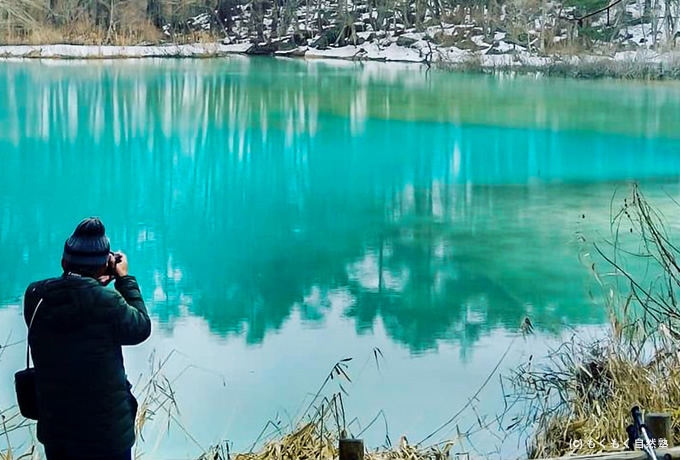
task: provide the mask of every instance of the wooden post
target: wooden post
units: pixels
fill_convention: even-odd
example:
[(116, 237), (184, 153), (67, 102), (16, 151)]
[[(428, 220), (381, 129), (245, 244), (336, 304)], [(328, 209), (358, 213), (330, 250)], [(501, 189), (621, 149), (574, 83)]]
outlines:
[(671, 416), (667, 413), (649, 413), (645, 415), (645, 424), (650, 432), (650, 438), (657, 439), (657, 446), (659, 439), (666, 439), (668, 442), (668, 447), (673, 447), (673, 439), (671, 425)]
[(364, 460), (364, 449), (363, 440), (357, 439), (339, 439), (339, 460)]

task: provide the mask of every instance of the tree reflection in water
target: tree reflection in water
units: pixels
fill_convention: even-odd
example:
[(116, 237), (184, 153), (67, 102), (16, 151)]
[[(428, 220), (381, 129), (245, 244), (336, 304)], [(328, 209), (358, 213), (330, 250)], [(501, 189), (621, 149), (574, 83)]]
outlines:
[[(615, 135), (617, 124), (582, 119), (577, 102), (593, 96), (595, 89), (574, 94), (571, 87), (543, 82), (534, 86), (486, 78), (475, 78), (387, 66), (236, 59), (232, 60), (58, 65), (6, 63), (0, 79), (0, 147), (4, 162), (0, 174), (0, 252), (3, 264), (15, 267), (0, 278), (0, 302), (16, 301), (30, 280), (55, 273), (64, 240), (77, 220), (90, 213), (103, 216), (115, 246), (128, 251), (156, 316), (167, 329), (184, 314), (205, 317), (215, 335), (239, 334), (254, 345), (282, 326), (296, 309), (310, 325), (323, 325), (331, 293), (343, 293), (349, 300), (345, 314), (362, 334), (381, 321), (390, 337), (416, 353), (436, 348), (439, 341), (454, 340), (467, 347), (496, 327), (514, 329), (528, 313), (540, 329), (602, 320), (586, 295), (586, 274), (578, 264), (574, 232), (606, 228), (612, 181), (678, 174), (680, 164), (672, 158), (678, 142), (670, 138), (680, 120), (669, 103), (676, 88), (638, 88), (613, 101), (600, 86), (601, 111), (639, 113), (659, 122), (653, 126), (634, 117), (628, 121), (630, 137)], [(633, 112), (623, 110), (642, 101), (643, 109)], [(589, 121), (592, 132), (578, 132)]]

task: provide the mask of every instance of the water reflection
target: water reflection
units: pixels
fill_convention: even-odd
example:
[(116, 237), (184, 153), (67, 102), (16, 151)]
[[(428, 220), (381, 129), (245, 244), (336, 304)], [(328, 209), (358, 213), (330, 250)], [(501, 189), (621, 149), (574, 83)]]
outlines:
[[(586, 295), (586, 275), (577, 262), (576, 230), (605, 228), (612, 182), (633, 178), (677, 176), (680, 171), (675, 137), (680, 116), (672, 97), (679, 92), (675, 87), (633, 86), (613, 99), (603, 84), (585, 87), (574, 96), (572, 83), (460, 77), (413, 67), (232, 59), (224, 61), (113, 62), (92, 64), (3, 63), (0, 78), (0, 147), (4, 167), (0, 171), (0, 262), (11, 267), (0, 279), (0, 303), (19, 298), (28, 281), (56, 273), (63, 241), (84, 214), (102, 215), (115, 246), (127, 250), (156, 316), (169, 331), (180, 318), (193, 314), (205, 318), (216, 336), (243, 335), (250, 344), (260, 343), (297, 311), (310, 326), (323, 326), (329, 311), (329, 295), (340, 293), (348, 298), (344, 313), (361, 335), (381, 321), (389, 337), (416, 352), (434, 349), (444, 340), (460, 343), (464, 351), (496, 327), (514, 328), (529, 313), (541, 330), (559, 330), (563, 325), (596, 322), (602, 318)], [(604, 103), (585, 112), (578, 105), (593, 96)]]

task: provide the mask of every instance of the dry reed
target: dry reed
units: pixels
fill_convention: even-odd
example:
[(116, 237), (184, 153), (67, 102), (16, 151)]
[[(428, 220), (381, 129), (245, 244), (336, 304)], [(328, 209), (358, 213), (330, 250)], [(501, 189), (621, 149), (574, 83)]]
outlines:
[[(680, 283), (680, 271), (676, 262), (678, 252), (667, 233), (665, 219), (648, 202), (635, 184), (630, 196), (625, 199), (621, 210), (612, 219), (613, 238), (608, 249), (594, 245), (596, 253), (613, 270), (614, 285), (596, 273), (594, 262), (590, 267), (603, 290), (610, 316), (610, 329), (604, 338), (588, 341), (576, 335), (557, 349), (541, 365), (530, 360), (510, 377), (516, 396), (526, 401), (527, 410), (515, 420), (513, 430), (532, 430), (528, 451), (530, 458), (553, 457), (576, 453), (583, 454), (620, 450), (627, 441), (626, 426), (631, 423), (630, 409), (637, 404), (645, 410), (671, 412), (673, 435), (676, 446), (680, 441), (680, 335), (677, 323), (678, 316), (676, 290)], [(645, 261), (647, 273), (655, 274), (649, 284), (625, 270), (621, 262), (620, 253)], [(637, 238), (639, 243), (633, 252), (624, 243), (621, 230), (625, 228), (627, 239)], [(626, 288), (621, 296), (616, 294), (621, 281)]]

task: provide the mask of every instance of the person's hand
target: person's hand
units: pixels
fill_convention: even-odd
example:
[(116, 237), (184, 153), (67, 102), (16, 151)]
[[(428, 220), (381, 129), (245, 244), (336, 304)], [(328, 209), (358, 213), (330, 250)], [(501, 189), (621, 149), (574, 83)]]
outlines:
[(115, 278), (123, 277), (128, 275), (128, 260), (125, 254), (121, 252), (117, 252), (115, 255), (117, 262), (115, 266)]
[(103, 286), (106, 286), (112, 282), (115, 278), (112, 273), (116, 263), (116, 259), (113, 253), (108, 256), (109, 258), (107, 264), (107, 268), (104, 274), (96, 278)]

